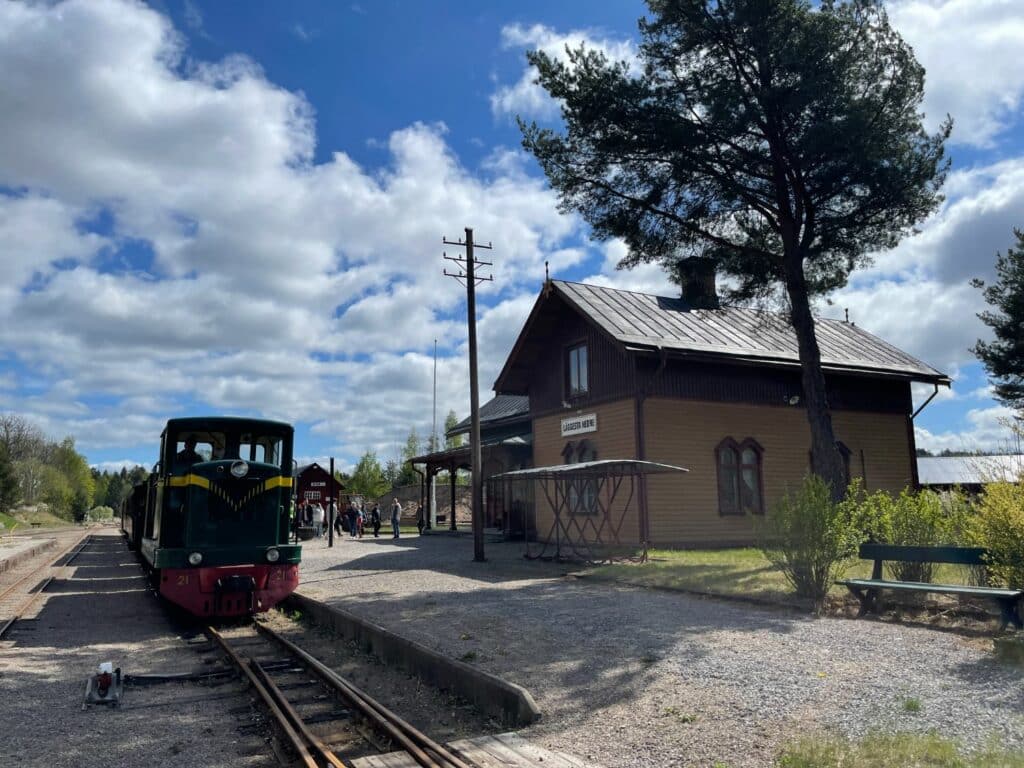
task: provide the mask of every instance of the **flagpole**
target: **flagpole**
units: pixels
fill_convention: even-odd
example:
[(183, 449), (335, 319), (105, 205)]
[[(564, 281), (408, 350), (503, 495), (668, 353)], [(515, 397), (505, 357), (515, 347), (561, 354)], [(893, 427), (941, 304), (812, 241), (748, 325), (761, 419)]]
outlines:
[[(435, 338), (434, 343), (433, 378), (433, 414), (431, 440), (432, 446), (431, 450), (435, 452), (439, 450), (436, 425), (436, 394), (437, 372), (437, 341)], [(436, 506), (435, 477), (432, 473), (428, 480), (430, 488), (428, 521), (431, 528), (436, 527)]]

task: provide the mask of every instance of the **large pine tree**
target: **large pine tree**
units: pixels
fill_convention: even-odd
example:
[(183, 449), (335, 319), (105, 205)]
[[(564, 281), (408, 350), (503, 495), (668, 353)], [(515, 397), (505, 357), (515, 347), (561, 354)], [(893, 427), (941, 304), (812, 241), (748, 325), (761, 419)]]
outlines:
[(994, 385), (994, 394), (998, 400), (1024, 414), (1024, 230), (1015, 229), (1016, 246), (1009, 248), (1005, 254), (997, 254), (996, 265), (997, 281), (986, 287), (982, 280), (975, 280), (972, 284), (984, 289), (984, 299), (994, 310), (979, 313), (978, 317), (991, 328), (995, 337), (993, 341), (979, 340), (972, 350), (984, 364)]
[(521, 122), (525, 148), (537, 158), (565, 210), (576, 211), (590, 223), (597, 238), (622, 238), (630, 249), (620, 267), (655, 260), (669, 265), (687, 257), (707, 257), (734, 279), (738, 298), (762, 296), (781, 288), (797, 339), (815, 472), (830, 482), (835, 496), (843, 494), (844, 465), (835, 444), (810, 300), (844, 285), (851, 271), (895, 244), (940, 203), (939, 190), (948, 168), (942, 151), (952, 125), (948, 119), (933, 136), (924, 131), (921, 111), (925, 71), (891, 25), (879, 0), (648, 0), (652, 18), (641, 20), (640, 74), (626, 62), (610, 62), (599, 52), (580, 47), (564, 63), (540, 51), (528, 53), (541, 85), (562, 104), (563, 133)]

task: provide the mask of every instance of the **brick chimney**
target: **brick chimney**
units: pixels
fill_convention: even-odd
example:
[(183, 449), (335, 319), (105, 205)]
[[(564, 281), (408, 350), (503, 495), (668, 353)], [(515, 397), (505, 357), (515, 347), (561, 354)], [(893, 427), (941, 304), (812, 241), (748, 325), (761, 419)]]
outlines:
[(720, 305), (716, 289), (715, 264), (713, 259), (701, 257), (693, 257), (678, 260), (677, 267), (682, 299), (693, 309), (719, 309)]

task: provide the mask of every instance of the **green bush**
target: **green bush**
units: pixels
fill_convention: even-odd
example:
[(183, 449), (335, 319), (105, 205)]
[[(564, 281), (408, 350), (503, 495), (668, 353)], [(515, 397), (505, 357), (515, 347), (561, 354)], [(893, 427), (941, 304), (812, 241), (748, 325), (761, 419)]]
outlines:
[[(850, 488), (851, 502), (854, 506), (852, 517), (862, 540), (898, 545), (919, 546), (932, 546), (962, 543), (966, 540), (970, 509), (962, 495), (955, 493), (944, 496), (927, 490), (915, 493), (905, 488), (896, 498), (883, 490), (867, 495), (861, 491), (858, 483)], [(892, 561), (887, 564), (887, 569), (893, 578), (904, 581), (928, 582), (932, 580), (934, 565), (930, 563), (920, 563)]]
[(978, 544), (987, 548), (989, 553), (988, 569), (990, 576), (997, 582), (1012, 588), (1024, 588), (1024, 484), (1001, 482), (988, 485), (976, 506), (975, 537)]
[(113, 519), (114, 514), (113, 509), (108, 506), (97, 506), (88, 511), (88, 515), (90, 520), (96, 521)]
[(855, 516), (857, 505), (855, 494), (849, 493), (843, 503), (832, 502), (829, 485), (819, 476), (809, 475), (795, 492), (788, 492), (755, 527), (758, 547), (772, 564), (781, 571), (798, 596), (812, 599), (816, 607), (820, 607), (833, 582), (842, 575), (856, 552), (860, 537)]
[[(915, 494), (905, 489), (895, 500), (892, 508), (891, 527), (887, 542), (895, 545), (934, 546), (953, 543), (953, 533), (950, 519), (945, 510), (938, 494), (925, 490)], [(934, 564), (926, 563), (893, 561), (886, 566), (896, 580), (918, 582), (932, 582)]]

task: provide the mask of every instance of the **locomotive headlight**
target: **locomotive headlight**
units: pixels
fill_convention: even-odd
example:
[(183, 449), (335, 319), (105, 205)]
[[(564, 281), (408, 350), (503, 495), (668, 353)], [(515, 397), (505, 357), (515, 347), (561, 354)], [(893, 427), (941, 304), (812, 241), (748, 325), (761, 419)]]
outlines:
[(266, 553), (266, 557), (267, 561), (272, 563), (278, 561), (280, 556), (279, 550), (275, 548), (269, 548)]
[(245, 461), (239, 460), (231, 464), (230, 471), (233, 476), (237, 478), (241, 478), (246, 476), (249, 470), (249, 466)]
[(188, 557), (188, 562), (194, 566), (198, 566), (202, 562), (203, 558), (202, 553), (198, 552), (191, 552)]

